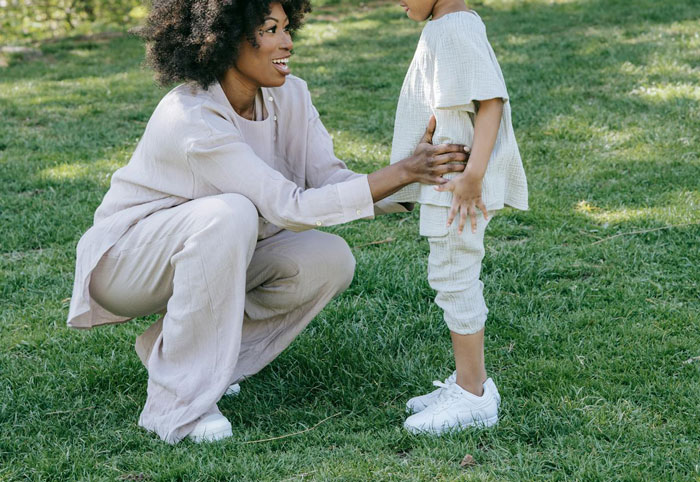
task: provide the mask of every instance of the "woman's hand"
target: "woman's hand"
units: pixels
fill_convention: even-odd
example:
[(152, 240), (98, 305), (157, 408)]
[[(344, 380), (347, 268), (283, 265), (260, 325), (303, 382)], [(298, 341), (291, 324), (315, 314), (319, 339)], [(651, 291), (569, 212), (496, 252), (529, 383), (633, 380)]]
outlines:
[(436, 124), (434, 116), (432, 116), (424, 135), (421, 139), (412, 156), (368, 174), (368, 181), (372, 198), (376, 202), (396, 192), (408, 184), (419, 182), (427, 184), (443, 184), (449, 181), (441, 176), (447, 173), (464, 171), (466, 162), (469, 156), (468, 149), (461, 145), (451, 144), (435, 146), (431, 144)]
[(432, 145), (432, 139), (436, 126), (435, 116), (431, 116), (425, 132), (412, 156), (397, 163), (402, 165), (410, 182), (418, 182), (426, 184), (444, 184), (449, 181), (442, 176), (447, 173), (464, 171), (466, 162), (469, 157), (469, 149), (462, 145), (452, 144)]
[(482, 198), (482, 185), (483, 175), (475, 174), (470, 170), (466, 170), (462, 175), (458, 176), (444, 184), (434, 188), (438, 191), (449, 191), (453, 193), (452, 205), (448, 215), (447, 226), (449, 227), (459, 212), (459, 218), (458, 233), (461, 234), (465, 225), (467, 216), (470, 217), (472, 233), (475, 233), (477, 226), (477, 208), (482, 212), (485, 219), (488, 220), (488, 213)]

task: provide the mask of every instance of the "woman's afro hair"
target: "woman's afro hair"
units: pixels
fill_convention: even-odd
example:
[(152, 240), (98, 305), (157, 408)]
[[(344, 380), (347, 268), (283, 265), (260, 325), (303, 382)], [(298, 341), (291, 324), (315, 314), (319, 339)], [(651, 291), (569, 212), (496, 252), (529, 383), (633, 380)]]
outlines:
[(264, 17), (270, 13), (272, 3), (281, 3), (289, 20), (289, 30), (294, 33), (301, 25), (304, 17), (311, 9), (310, 0), (154, 0), (146, 24), (136, 32), (147, 42), (147, 61), (156, 72), (157, 81), (162, 85), (178, 82), (194, 82), (206, 89), (236, 63), (240, 42), (245, 39), (256, 47), (255, 30), (264, 23)]

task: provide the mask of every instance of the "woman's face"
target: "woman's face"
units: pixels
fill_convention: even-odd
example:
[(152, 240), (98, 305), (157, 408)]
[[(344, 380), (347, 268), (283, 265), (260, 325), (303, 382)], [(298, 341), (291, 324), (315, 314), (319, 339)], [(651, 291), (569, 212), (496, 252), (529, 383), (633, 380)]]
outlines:
[(275, 87), (283, 85), (286, 77), (291, 72), (287, 64), (290, 57), (293, 44), (288, 29), (289, 21), (280, 3), (272, 3), (269, 15), (265, 16), (265, 21), (255, 32), (258, 48), (252, 46), (247, 40), (243, 39), (235, 66), (237, 70), (251, 81), (261, 87)]

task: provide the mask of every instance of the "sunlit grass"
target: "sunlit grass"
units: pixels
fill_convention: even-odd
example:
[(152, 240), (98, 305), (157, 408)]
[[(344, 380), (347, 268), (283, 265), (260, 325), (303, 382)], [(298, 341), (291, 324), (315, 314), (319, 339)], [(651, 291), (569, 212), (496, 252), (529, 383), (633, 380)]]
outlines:
[(575, 206), (575, 212), (583, 215), (602, 226), (606, 228), (612, 225), (635, 225), (640, 226), (650, 224), (657, 224), (661, 226), (672, 224), (692, 223), (700, 224), (698, 213), (700, 209), (700, 191), (682, 191), (669, 193), (663, 196), (658, 205), (651, 207), (621, 207), (617, 209), (603, 209), (585, 200), (579, 201)]
[(111, 174), (124, 164), (121, 158), (128, 156), (120, 156), (119, 163), (115, 160), (103, 160), (87, 163), (66, 163), (39, 171), (38, 178), (42, 180), (55, 181), (62, 181), (80, 179), (90, 180), (108, 186), (108, 181)]
[(700, 102), (700, 85), (685, 83), (675, 83), (673, 84), (668, 84), (645, 86), (638, 87), (631, 92), (631, 95), (639, 96), (648, 101), (659, 102), (664, 102), (676, 100), (690, 100)]
[[(408, 436), (401, 428), (404, 401), (452, 372), (450, 341), (426, 280), (427, 242), (418, 236), (418, 212), (333, 227), (353, 249), (358, 264), (354, 284), (322, 312), (278, 360), (243, 384), (242, 396), (219, 403), (234, 425), (234, 438), (212, 446), (165, 445), (135, 425), (145, 398), (145, 373), (132, 350), (133, 340), (152, 318), (85, 332), (66, 329), (65, 320), (73, 279), (75, 244), (90, 223), (114, 170), (128, 162), (149, 117), (166, 89), (158, 88), (143, 63), (143, 46), (131, 36), (107, 36), (36, 44), (45, 55), (33, 61), (11, 58), (0, 76), (0, 480), (695, 480), (699, 478), (700, 321), (697, 268), (700, 257), (700, 10), (695, 1), (619, 0), (488, 0), (472, 3), (484, 20), (508, 84), (516, 133), (529, 180), (531, 211), (504, 210), (489, 224), (483, 272), (489, 315), (486, 336), (486, 364), (504, 396), (499, 427), (436, 439)], [(317, 10), (295, 41), (292, 71), (308, 82), (314, 102), (335, 142), (336, 154), (361, 173), (383, 166), (389, 157), (396, 100), (422, 26), (407, 19), (395, 2), (316, 1)], [(337, 415), (305, 434), (258, 444), (242, 443), (298, 432)], [(478, 465), (465, 471), (458, 464), (466, 452), (474, 456)]]

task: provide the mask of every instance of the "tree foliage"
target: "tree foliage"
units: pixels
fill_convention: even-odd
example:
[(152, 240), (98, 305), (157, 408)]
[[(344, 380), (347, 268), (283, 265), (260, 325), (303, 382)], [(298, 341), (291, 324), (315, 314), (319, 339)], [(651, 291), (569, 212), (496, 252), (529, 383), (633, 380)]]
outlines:
[(0, 43), (36, 38), (44, 38), (73, 33), (86, 33), (95, 28), (107, 26), (125, 26), (132, 25), (146, 14), (146, 6), (142, 0), (0, 0)]

